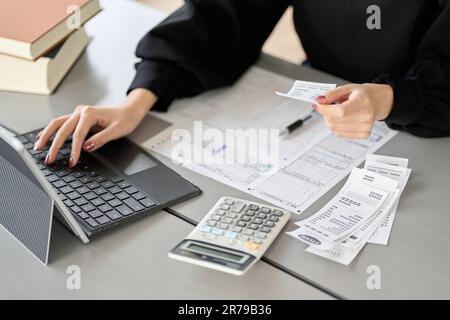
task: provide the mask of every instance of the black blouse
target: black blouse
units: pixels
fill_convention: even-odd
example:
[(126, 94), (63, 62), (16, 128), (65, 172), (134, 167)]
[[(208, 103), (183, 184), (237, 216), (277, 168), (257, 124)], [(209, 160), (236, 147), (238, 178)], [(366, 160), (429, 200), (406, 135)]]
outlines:
[[(288, 6), (293, 4), (295, 26), (310, 62), (313, 67), (356, 83), (372, 82), (390, 84), (394, 90), (394, 107), (386, 122), (393, 128), (407, 131), (415, 135), (427, 137), (450, 136), (450, 0), (223, 0), (187, 0), (185, 5), (171, 15), (148, 33), (139, 43), (136, 53), (142, 60), (136, 65), (137, 73), (129, 89), (146, 88), (155, 93), (159, 99), (153, 110), (166, 111), (173, 99), (195, 95), (207, 90), (232, 84), (257, 60), (263, 44)], [(368, 28), (367, 21), (373, 14), (366, 9), (373, 4), (380, 8), (380, 29)]]

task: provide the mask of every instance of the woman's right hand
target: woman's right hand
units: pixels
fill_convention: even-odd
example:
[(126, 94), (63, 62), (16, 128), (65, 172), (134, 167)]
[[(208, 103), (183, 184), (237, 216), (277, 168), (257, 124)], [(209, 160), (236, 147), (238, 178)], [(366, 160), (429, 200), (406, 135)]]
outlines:
[[(68, 138), (72, 135), (72, 148), (69, 163), (69, 167), (74, 167), (78, 163), (81, 151), (91, 152), (99, 148), (108, 142), (127, 135), (133, 131), (139, 124), (158, 99), (151, 91), (144, 89), (134, 89), (128, 96), (126, 100), (123, 104), (116, 107), (103, 107), (83, 105), (78, 106), (72, 114), (62, 116), (53, 120), (40, 132), (39, 137), (35, 145), (35, 150), (40, 150), (44, 148), (51, 137), (54, 136), (45, 160), (46, 165), (54, 162), (60, 149)], [(90, 131), (97, 132), (85, 140)]]

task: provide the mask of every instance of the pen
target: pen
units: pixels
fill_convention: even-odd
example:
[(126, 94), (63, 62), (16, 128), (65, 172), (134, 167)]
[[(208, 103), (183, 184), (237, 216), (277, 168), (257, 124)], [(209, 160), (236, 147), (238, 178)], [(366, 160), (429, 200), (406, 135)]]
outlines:
[(312, 117), (312, 115), (309, 115), (303, 119), (300, 119), (287, 126), (287, 127), (282, 130), (281, 130), (279, 135), (280, 137), (282, 136), (289, 135), (289, 134), (303, 125), (303, 123)]

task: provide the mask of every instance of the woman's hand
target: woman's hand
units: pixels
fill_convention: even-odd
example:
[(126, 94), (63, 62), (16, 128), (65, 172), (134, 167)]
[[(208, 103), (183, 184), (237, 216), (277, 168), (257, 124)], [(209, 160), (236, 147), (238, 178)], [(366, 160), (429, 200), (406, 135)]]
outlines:
[(349, 84), (327, 92), (324, 96), (318, 97), (316, 104), (313, 106), (314, 110), (322, 114), (330, 130), (334, 132), (336, 136), (344, 138), (363, 139), (369, 137), (373, 128), (375, 121), (380, 121), (386, 119), (392, 110), (394, 98), (393, 90), (389, 85), (377, 84)]
[[(116, 107), (102, 107), (83, 105), (78, 106), (72, 114), (62, 116), (51, 121), (43, 131), (39, 134), (39, 138), (35, 145), (35, 150), (40, 150), (44, 148), (51, 137), (55, 135), (45, 160), (46, 165), (54, 162), (60, 149), (68, 138), (72, 135), (72, 148), (69, 162), (69, 166), (73, 167), (78, 163), (80, 155), (82, 149), (87, 152), (91, 152), (99, 148), (110, 141), (125, 136), (133, 131), (140, 123), (148, 111), (156, 102), (157, 98), (152, 92), (144, 89), (136, 89), (131, 92), (124, 103)], [(88, 134), (91, 130), (97, 132), (86, 141), (85, 140)]]

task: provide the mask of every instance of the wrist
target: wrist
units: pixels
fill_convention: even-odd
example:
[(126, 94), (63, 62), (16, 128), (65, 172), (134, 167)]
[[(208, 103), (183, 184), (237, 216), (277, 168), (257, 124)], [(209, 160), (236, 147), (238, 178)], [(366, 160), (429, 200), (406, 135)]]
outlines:
[(393, 89), (390, 85), (386, 84), (366, 84), (373, 89), (373, 94), (375, 110), (375, 119), (378, 121), (383, 121), (388, 117), (392, 110), (394, 103), (394, 94)]
[(126, 112), (130, 112), (145, 115), (154, 105), (158, 99), (154, 93), (146, 89), (138, 88), (130, 92), (124, 102), (121, 106)]

